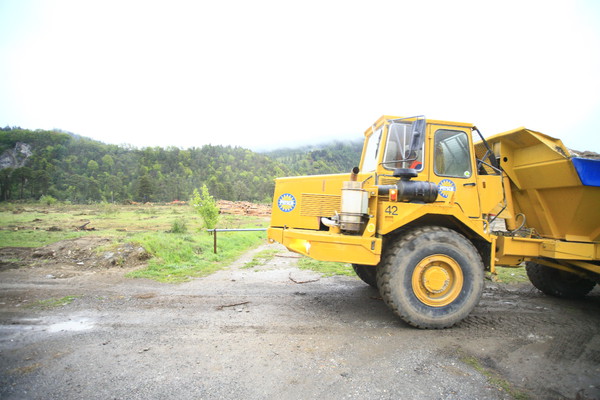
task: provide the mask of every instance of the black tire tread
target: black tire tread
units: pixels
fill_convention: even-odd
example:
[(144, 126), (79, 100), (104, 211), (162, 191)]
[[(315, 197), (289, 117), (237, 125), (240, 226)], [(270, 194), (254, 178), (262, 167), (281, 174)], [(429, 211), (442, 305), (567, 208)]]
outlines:
[(371, 286), (377, 289), (378, 288), (377, 284), (376, 271), (377, 267), (376, 266), (357, 264), (351, 264), (356, 274), (362, 281)]
[(448, 228), (437, 226), (424, 226), (405, 231), (393, 241), (389, 241), (382, 255), (382, 259), (377, 270), (377, 281), (381, 297), (389, 308), (399, 317), (412, 326), (423, 329), (443, 329), (448, 328), (456, 324), (462, 318), (442, 324), (433, 324), (417, 321), (404, 310), (395, 303), (392, 297), (392, 290), (390, 282), (391, 277), (389, 271), (392, 266), (392, 262), (395, 257), (400, 255), (404, 247), (416, 240), (418, 236), (443, 232), (457, 235), (465, 240), (462, 242), (467, 246), (467, 250), (476, 254), (482, 269), (482, 280), (481, 284), (483, 287), (483, 263), (479, 254), (476, 248), (470, 241), (460, 234)]
[(579, 277), (573, 274), (533, 262), (526, 262), (526, 271), (529, 279), (533, 286), (547, 295), (562, 298), (576, 299), (585, 297), (594, 287), (597, 284), (593, 281)]

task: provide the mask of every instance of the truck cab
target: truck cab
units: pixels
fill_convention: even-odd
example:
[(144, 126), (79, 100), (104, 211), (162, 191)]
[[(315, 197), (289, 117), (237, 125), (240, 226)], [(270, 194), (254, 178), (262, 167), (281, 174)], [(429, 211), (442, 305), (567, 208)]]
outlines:
[(429, 120), (419, 117), (406, 118), (389, 116), (383, 116), (366, 130), (362, 155), (358, 168), (353, 173), (343, 174), (277, 178), (269, 234), (269, 239), (282, 243), (291, 250), (319, 260), (345, 262), (368, 265), (377, 265), (381, 257), (381, 243), (384, 237), (400, 229), (428, 223), (434, 215), (438, 224), (468, 232), (472, 236), (491, 243), (487, 221), (490, 214), (501, 209), (503, 200), (502, 179), (500, 173), (478, 175), (471, 132), (474, 125), (463, 123)]

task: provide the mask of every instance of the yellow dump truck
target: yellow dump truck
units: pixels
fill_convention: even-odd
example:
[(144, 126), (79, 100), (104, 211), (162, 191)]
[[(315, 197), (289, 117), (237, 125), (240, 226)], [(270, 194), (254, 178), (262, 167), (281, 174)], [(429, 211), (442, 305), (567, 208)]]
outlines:
[(268, 239), (284, 245), (290, 250), (318, 260), (351, 263), (360, 279), (380, 290), (381, 296), (394, 313), (413, 326), (421, 328), (447, 328), (465, 318), (477, 304), (482, 294), (485, 271), (495, 272), (495, 266), (519, 266), (525, 264), (530, 281), (544, 293), (561, 297), (584, 297), (600, 280), (600, 161), (574, 158), (560, 140), (525, 128), (520, 128), (484, 139), (477, 127), (471, 124), (410, 117), (381, 116), (366, 132), (360, 164), (348, 174), (277, 178)]

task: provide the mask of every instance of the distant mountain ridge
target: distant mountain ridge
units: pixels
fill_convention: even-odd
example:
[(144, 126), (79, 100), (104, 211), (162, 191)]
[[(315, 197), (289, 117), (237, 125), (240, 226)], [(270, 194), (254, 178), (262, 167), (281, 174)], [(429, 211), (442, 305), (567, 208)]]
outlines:
[(239, 147), (206, 145), (187, 149), (154, 147), (140, 148), (107, 144), (68, 132), (58, 131), (31, 130), (7, 127), (0, 130), (0, 201), (23, 200), (37, 200), (43, 195), (50, 195), (61, 201), (70, 201), (74, 203), (145, 201), (167, 202), (189, 198), (194, 189), (206, 184), (211, 194), (219, 199), (237, 201), (270, 202), (274, 188), (274, 178), (292, 175), (308, 175), (347, 172), (360, 161), (362, 142), (338, 142), (292, 149), (282, 149), (259, 153)]

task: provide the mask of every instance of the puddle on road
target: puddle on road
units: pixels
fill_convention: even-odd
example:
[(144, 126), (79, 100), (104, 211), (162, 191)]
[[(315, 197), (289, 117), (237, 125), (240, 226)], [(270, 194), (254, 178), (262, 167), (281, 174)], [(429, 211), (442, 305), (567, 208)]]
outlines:
[(48, 326), (47, 331), (50, 332), (73, 331), (82, 331), (92, 329), (94, 326), (93, 322), (88, 318), (78, 318), (76, 319), (72, 319), (68, 321), (64, 322), (56, 323)]
[(1, 338), (6, 340), (9, 336), (22, 334), (26, 332), (46, 332), (50, 333), (67, 332), (79, 332), (89, 330), (95, 327), (95, 324), (93, 319), (86, 317), (67, 317), (67, 319), (59, 322), (54, 318), (51, 320), (40, 318), (25, 318), (11, 321), (8, 323), (0, 323), (0, 336), (4, 336)]

